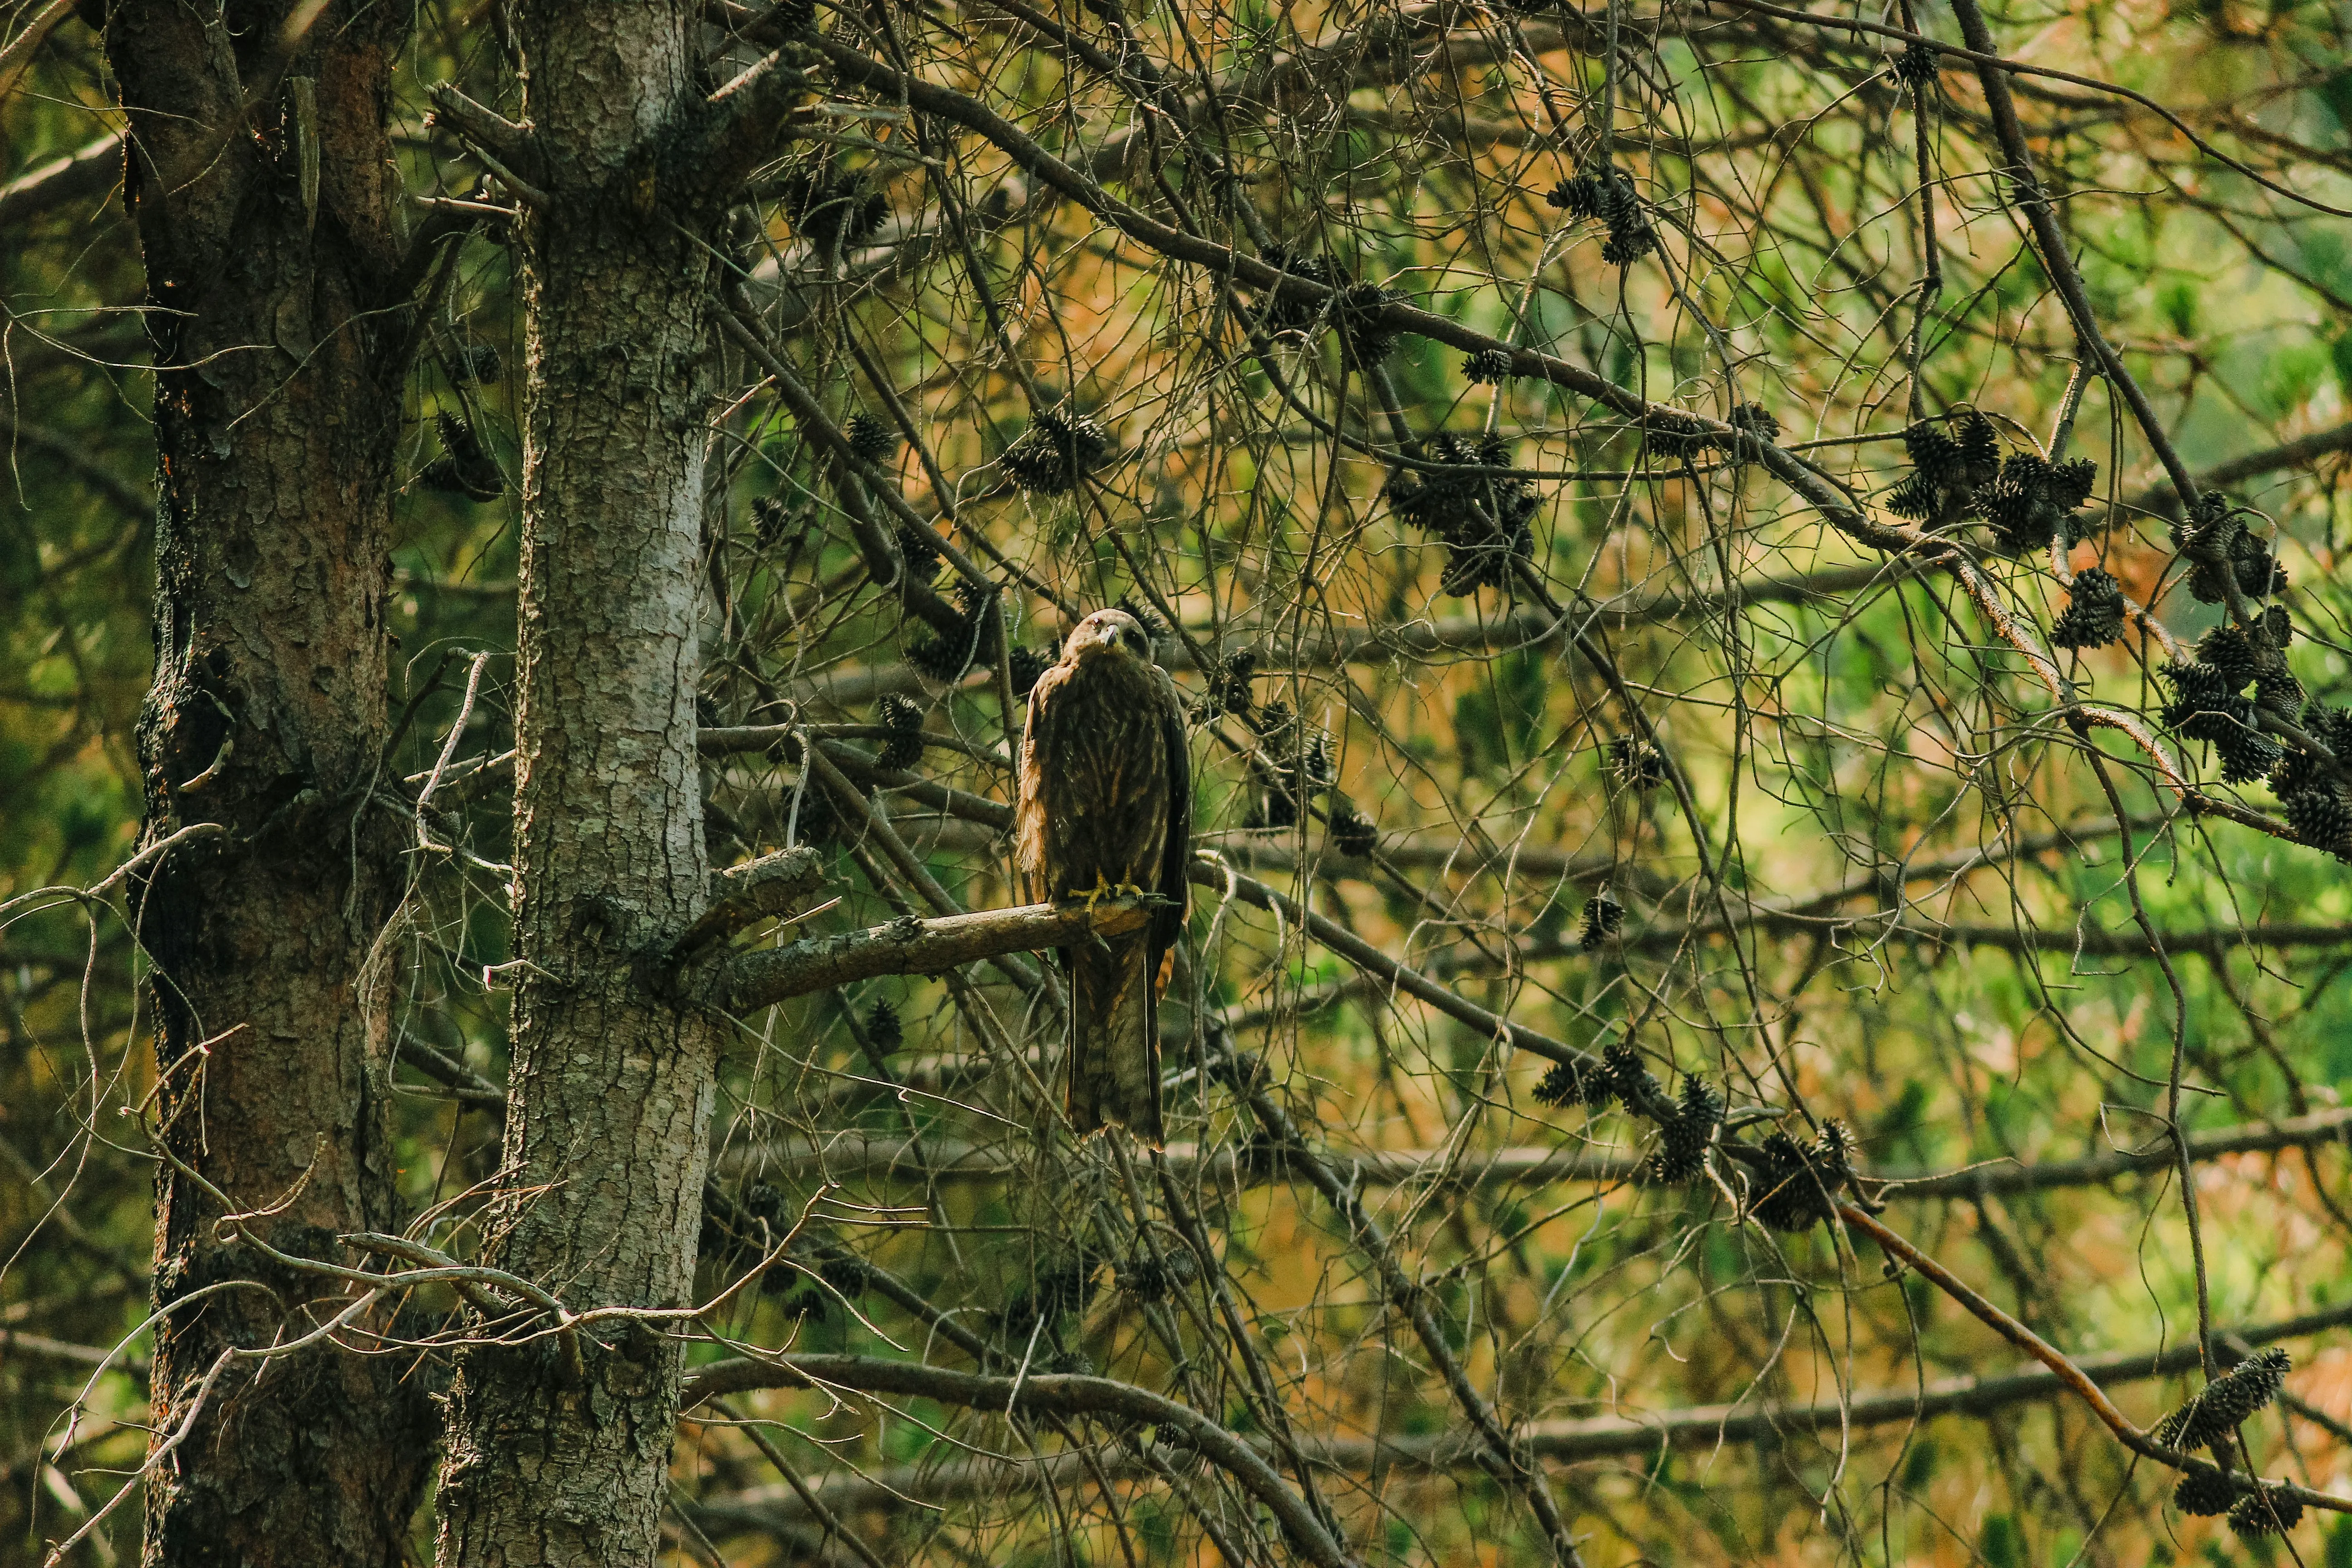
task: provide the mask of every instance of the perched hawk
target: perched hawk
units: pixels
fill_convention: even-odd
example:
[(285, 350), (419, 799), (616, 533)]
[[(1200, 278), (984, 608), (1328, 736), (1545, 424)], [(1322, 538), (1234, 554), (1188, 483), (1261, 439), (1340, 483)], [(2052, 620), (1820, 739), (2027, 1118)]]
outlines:
[(1156, 1005), (1172, 946), (1185, 921), (1191, 824), (1189, 759), (1181, 711), (1173, 683), (1152, 661), (1149, 637), (1134, 616), (1111, 608), (1087, 616), (1067, 637), (1057, 664), (1037, 679), (1030, 701), (1019, 761), (1014, 856), (1032, 900), (1048, 901), (1118, 889), (1156, 892), (1169, 901), (1142, 931), (1063, 948), (1071, 1001), (1067, 1104), (1080, 1136), (1114, 1122), (1155, 1147), (1162, 1142)]

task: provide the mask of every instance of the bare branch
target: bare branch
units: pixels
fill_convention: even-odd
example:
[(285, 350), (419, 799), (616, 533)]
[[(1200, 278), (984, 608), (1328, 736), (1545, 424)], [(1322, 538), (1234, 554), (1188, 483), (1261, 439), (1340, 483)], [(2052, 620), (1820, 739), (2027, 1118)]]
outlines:
[(883, 974), (928, 974), (1001, 955), (1066, 945), (1092, 935), (1117, 935), (1140, 929), (1150, 919), (1150, 900), (1105, 899), (1090, 910), (1082, 902), (1029, 905), (924, 920), (896, 921), (859, 931), (802, 939), (779, 949), (740, 954), (727, 965), (719, 993), (729, 1010), (741, 1012)]

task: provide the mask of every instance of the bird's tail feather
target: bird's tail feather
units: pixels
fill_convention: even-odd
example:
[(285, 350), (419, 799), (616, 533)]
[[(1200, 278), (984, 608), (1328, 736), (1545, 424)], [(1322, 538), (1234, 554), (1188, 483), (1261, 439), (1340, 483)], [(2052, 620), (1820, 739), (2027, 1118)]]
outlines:
[(1162, 1145), (1155, 986), (1146, 945), (1138, 941), (1087, 944), (1070, 951), (1072, 1029), (1067, 1106), (1075, 1127), (1081, 1138), (1109, 1123), (1124, 1126), (1131, 1135), (1155, 1148)]

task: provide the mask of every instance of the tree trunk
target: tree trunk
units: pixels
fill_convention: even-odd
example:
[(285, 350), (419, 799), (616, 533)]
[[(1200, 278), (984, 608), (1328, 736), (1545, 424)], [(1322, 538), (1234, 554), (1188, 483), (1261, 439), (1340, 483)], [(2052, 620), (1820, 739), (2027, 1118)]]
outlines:
[[(695, 741), (701, 499), (710, 332), (709, 215), (677, 210), (658, 186), (646, 149), (694, 111), (688, 8), (641, 0), (585, 9), (547, 0), (520, 17), (528, 113), (548, 202), (523, 224), (527, 361), (515, 822), (518, 964), (501, 1189), (484, 1241), (486, 1260), (540, 1282), (575, 1310), (600, 1306), (678, 1307), (690, 1293), (713, 1091), (714, 1026), (656, 993), (650, 963), (700, 911), (706, 877)], [(453, 1390), (439, 1553), (443, 1564), (646, 1563), (653, 1560), (677, 1405), (679, 1342), (607, 1322), (581, 1339), (576, 1366), (539, 1319), (531, 1343), (470, 1350)]]
[[(401, 416), (403, 316), (383, 312), (399, 262), (386, 164), (387, 76), (406, 28), (404, 8), (334, 4), (294, 47), (287, 68), (317, 85), (316, 220), (305, 211), (299, 157), (276, 77), (281, 7), (258, 6), (236, 26), (173, 0), (119, 0), (106, 23), (106, 49), (131, 121), (126, 191), (145, 264), (161, 463), (154, 679), (140, 725), (148, 843), (194, 821), (225, 823), (231, 833), (172, 853), (143, 886), (138, 931), (154, 963), (152, 998), (167, 1146), (241, 1210), (272, 1209), (250, 1226), (283, 1252), (335, 1260), (338, 1231), (397, 1229), (394, 1160), (385, 1110), (388, 974), (372, 950), (397, 894), (395, 848), (361, 805), (384, 742), (390, 484)], [(429, 1410), (402, 1359), (320, 1351), (224, 1376), (147, 1492), (145, 1561), (154, 1564), (397, 1564), (428, 1467)], [(154, 1431), (167, 1435), (221, 1352), (299, 1336), (351, 1299), (346, 1284), (277, 1266), (216, 1228), (220, 1206), (168, 1163), (158, 1166), (153, 1297), (159, 1310), (223, 1279), (258, 1281), (188, 1305), (158, 1326), (152, 1374)]]

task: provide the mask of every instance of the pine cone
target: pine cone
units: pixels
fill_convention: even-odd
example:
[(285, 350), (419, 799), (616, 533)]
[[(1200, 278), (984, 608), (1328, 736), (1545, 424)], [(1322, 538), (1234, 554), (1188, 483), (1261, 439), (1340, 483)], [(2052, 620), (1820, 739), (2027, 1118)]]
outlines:
[(1429, 458), (1447, 467), (1424, 472), (1401, 468), (1392, 473), (1383, 494), (1401, 519), (1447, 542), (1448, 562), (1440, 587), (1450, 595), (1465, 596), (1482, 586), (1508, 586), (1516, 562), (1532, 556), (1532, 522), (1541, 502), (1524, 479), (1505, 472), (1510, 458), (1509, 444), (1498, 437), (1483, 438), (1475, 447), (1452, 432), (1440, 432), (1428, 439)]
[(1644, 219), (1622, 228), (1612, 229), (1602, 247), (1601, 255), (1605, 263), (1621, 266), (1628, 265), (1656, 248), (1656, 235), (1651, 225)]
[(2035, 452), (2019, 451), (2001, 460), (1993, 479), (1976, 487), (1971, 493), (1971, 507), (1994, 529), (1997, 546), (2014, 555), (2048, 546), (2063, 520), (2047, 494), (2050, 479), (2050, 465)]
[(2052, 500), (2061, 510), (2071, 512), (2085, 503), (2095, 488), (2097, 479), (2097, 464), (2087, 457), (2061, 461), (2051, 468), (2050, 492)]
[(1622, 906), (1605, 891), (1588, 901), (1583, 910), (1580, 943), (1585, 952), (1596, 951), (1618, 934), (1622, 927), (1624, 912)]
[(1713, 445), (1713, 437), (1695, 417), (1677, 410), (1663, 409), (1650, 413), (1643, 431), (1652, 452), (1669, 458), (1696, 458), (1706, 452)]
[(1990, 483), (1999, 475), (2000, 454), (1998, 434), (1989, 419), (1979, 412), (1970, 410), (1960, 417), (1958, 447), (1962, 477), (1967, 486), (1971, 489)]
[(2297, 1527), (2304, 1515), (2303, 1502), (2276, 1489), (2265, 1488), (2242, 1496), (2230, 1510), (2226, 1520), (2231, 1531), (2242, 1539), (2251, 1540), (2273, 1533), (2283, 1533)]
[(1510, 378), (1512, 357), (1507, 349), (1491, 348), (1477, 351), (1467, 355), (1464, 361), (1463, 371), (1465, 379), (1477, 384), (1497, 384)]
[(1937, 423), (1923, 420), (1907, 427), (1903, 437), (1907, 454), (1919, 478), (1934, 489), (1959, 489), (1966, 472), (1958, 445)]
[(2224, 782), (2235, 784), (2251, 783), (2266, 778), (2284, 757), (2284, 749), (2273, 737), (2250, 727), (2232, 727), (2217, 736), (2214, 742)]
[(1571, 218), (1587, 221), (1601, 216), (1604, 186), (1601, 179), (1591, 174), (1580, 174), (1555, 185), (1546, 197), (1549, 205), (1566, 211)]
[(1918, 41), (1908, 42), (1894, 60), (1891, 69), (1897, 80), (1906, 86), (1916, 89), (1930, 85), (1936, 80), (1937, 73), (1937, 51)]
[(1666, 762), (1663, 752), (1650, 743), (1629, 737), (1613, 737), (1606, 746), (1611, 765), (1621, 784), (1644, 791), (1664, 784), (1669, 777)]
[(1705, 1079), (1693, 1074), (1685, 1078), (1676, 1115), (1660, 1124), (1661, 1145), (1650, 1159), (1647, 1169), (1652, 1180), (1666, 1184), (1680, 1184), (1698, 1174), (1703, 1168), (1705, 1154), (1723, 1117), (1724, 1100)]
[(1898, 516), (1916, 521), (1927, 521), (1935, 515), (1937, 508), (1939, 492), (1923, 473), (1915, 473), (1896, 486), (1885, 497), (1888, 509)]
[(1854, 1139), (1850, 1129), (1843, 1121), (1832, 1119), (1823, 1123), (1813, 1151), (1813, 1160), (1817, 1168), (1835, 1177), (1833, 1191), (1850, 1183), (1853, 1173)]
[(1352, 283), (1340, 289), (1334, 302), (1333, 318), (1343, 353), (1360, 367), (1377, 366), (1393, 351), (1400, 335), (1396, 330), (1382, 324), (1376, 319), (1388, 304), (1402, 299), (1374, 283)]
[(853, 453), (866, 461), (878, 464), (896, 452), (900, 439), (898, 433), (875, 416), (862, 412), (851, 416), (845, 428), (845, 434)]
[(866, 1033), (876, 1050), (886, 1056), (895, 1052), (904, 1045), (903, 1026), (897, 1007), (887, 1000), (877, 1000), (870, 1010), (866, 1023)]
[(2283, 803), (2287, 821), (2302, 842), (2336, 853), (2341, 859), (2347, 833), (2352, 835), (2352, 812), (2336, 789), (2330, 786), (2312, 789), (2288, 796)]
[(1138, 1254), (1118, 1265), (1115, 1271), (1115, 1285), (1120, 1292), (1140, 1302), (1157, 1302), (1168, 1297), (1174, 1288), (1173, 1270), (1148, 1255)]
[(864, 1294), (872, 1285), (872, 1271), (865, 1262), (854, 1255), (845, 1253), (823, 1258), (818, 1267), (819, 1276), (841, 1296), (853, 1300)]
[(1602, 1068), (1585, 1072), (1568, 1063), (1557, 1063), (1548, 1070), (1532, 1092), (1539, 1102), (1549, 1105), (1581, 1104), (1598, 1108), (1606, 1107), (1612, 1095), (1608, 1074)]
[(1050, 1321), (1085, 1305), (1093, 1268), (1087, 1256), (1082, 1252), (1042, 1259), (1034, 1264), (1029, 1288), (1015, 1294), (1000, 1315), (1007, 1329), (1025, 1332), (1042, 1321)]
[(2075, 576), (2067, 607), (2053, 623), (2051, 637), (2054, 647), (2079, 649), (2101, 647), (2117, 640), (2123, 636), (2127, 608), (2118, 580), (2101, 568), (2090, 566)]
[(450, 368), (459, 383), (477, 384), (498, 381), (502, 374), (503, 364), (501, 353), (495, 345), (488, 343), (469, 343), (459, 346), (451, 360)]
[(1847, 1139), (1842, 1128), (1829, 1147), (1805, 1148), (1784, 1131), (1774, 1131), (1758, 1147), (1764, 1159), (1759, 1169), (1749, 1173), (1755, 1194), (1750, 1202), (1751, 1213), (1770, 1229), (1798, 1233), (1832, 1216), (1831, 1201), (1846, 1182)]
[(426, 466), (420, 477), (430, 489), (460, 495), (478, 502), (495, 500), (505, 493), (505, 478), (493, 455), (485, 447), (472, 425), (463, 416), (445, 411), (436, 416), (444, 449), (443, 456)]
[(2299, 726), (2323, 742), (2339, 757), (2352, 755), (2352, 710), (2333, 709), (2315, 701), (2305, 705)]
[(877, 755), (878, 766), (903, 771), (912, 768), (921, 758), (924, 747), (921, 734), (925, 718), (922, 705), (901, 694), (887, 693), (877, 702), (877, 718), (880, 724), (895, 732), (883, 744)]
[(1066, 416), (1052, 411), (1038, 411), (1025, 432), (1000, 457), (1000, 467), (1022, 490), (1036, 494), (1059, 494), (1073, 488), (1080, 477), (1099, 468), (1116, 452), (1116, 445), (1103, 427), (1089, 418)]
[(756, 498), (751, 504), (755, 525), (755, 538), (758, 548), (763, 552), (772, 551), (789, 533), (797, 534), (805, 531), (807, 519), (793, 514), (781, 497), (767, 495)]
[(954, 590), (960, 623), (950, 636), (921, 634), (907, 648), (908, 662), (928, 678), (943, 682), (955, 681), (972, 669), (987, 668), (995, 658), (994, 619), (984, 613), (991, 594), (970, 582), (961, 582)]
[(2175, 1506), (2184, 1513), (2200, 1517), (2210, 1517), (2225, 1513), (2241, 1494), (2242, 1487), (2237, 1481), (2217, 1470), (2202, 1468), (2182, 1472), (2176, 1487), (2173, 1499)]
[(1375, 825), (1357, 812), (1352, 805), (1343, 804), (1331, 816), (1331, 844), (1340, 854), (1359, 858), (1368, 858), (1376, 852), (1380, 841)]
[(937, 535), (929, 528), (920, 528), (901, 520), (896, 525), (894, 533), (908, 578), (917, 583), (928, 585), (935, 581), (943, 563)]
[[(1281, 247), (1270, 247), (1261, 254), (1263, 260), (1291, 276), (1328, 288), (1346, 282), (1345, 276), (1321, 258), (1297, 258)], [(1322, 316), (1321, 305), (1271, 294), (1264, 303), (1264, 321), (1271, 331), (1304, 331), (1312, 329)]]
[(2160, 1421), (2153, 1431), (2158, 1441), (2179, 1448), (2192, 1449), (2220, 1441), (2273, 1401), (2292, 1362), (2287, 1351), (2274, 1347), (2255, 1353), (2206, 1385), (2195, 1398)]
[(1210, 695), (1215, 712), (1244, 716), (1251, 712), (1254, 704), (1253, 683), (1258, 657), (1254, 650), (1243, 649), (1225, 658), (1210, 684)]
[(2236, 693), (2237, 688), (2222, 670), (2200, 662), (2166, 664), (2159, 672), (2174, 687), (2174, 698), (2158, 715), (2166, 726), (2191, 739), (2218, 742), (2235, 730), (2252, 728), (2252, 703)]
[(2283, 801), (2293, 795), (2325, 787), (2323, 762), (2315, 753), (2300, 751), (2285, 752), (2279, 763), (2274, 767), (2269, 782), (2273, 792)]
[(1737, 428), (1754, 436), (1762, 443), (1770, 444), (1776, 442), (1781, 433), (1781, 425), (1762, 405), (1755, 403), (1740, 403), (1732, 409), (1728, 422)]
[(2187, 516), (2171, 525), (2170, 535), (2176, 549), (2196, 561), (2225, 562), (2244, 533), (2243, 522), (2225, 498), (2210, 491), (2199, 496)]
[(2260, 664), (2252, 640), (2236, 626), (2223, 623), (2208, 630), (2195, 645), (2198, 661), (2220, 673), (2231, 692), (2240, 691), (2254, 679)]
[(1663, 1087), (1646, 1067), (1638, 1050), (1630, 1041), (1621, 1040), (1609, 1047), (1603, 1053), (1602, 1063), (1608, 1074), (1611, 1092), (1630, 1109), (1641, 1110), (1664, 1098)]
[(1054, 664), (1054, 659), (1037, 649), (1024, 646), (1012, 650), (1009, 656), (1010, 673), (1015, 698), (1024, 700), (1029, 697), (1038, 679)]

